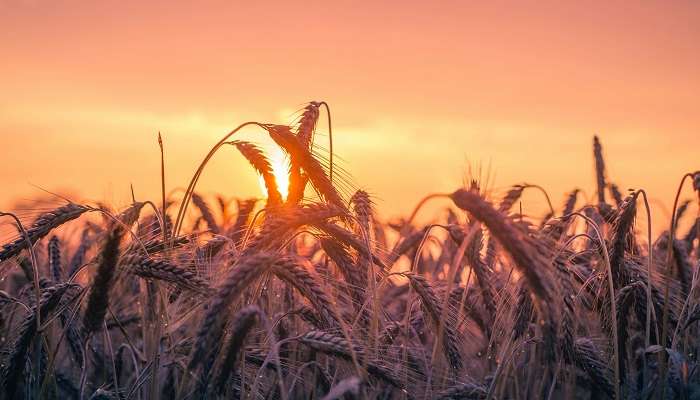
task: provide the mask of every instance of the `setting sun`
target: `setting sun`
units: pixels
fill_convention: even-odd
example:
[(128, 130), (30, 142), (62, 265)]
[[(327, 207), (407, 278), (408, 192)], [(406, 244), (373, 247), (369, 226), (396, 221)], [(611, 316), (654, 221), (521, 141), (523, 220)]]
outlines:
[[(278, 190), (283, 200), (286, 200), (288, 195), (289, 181), (289, 158), (283, 150), (276, 146), (269, 149), (266, 153), (271, 166), (274, 177), (278, 187)], [(267, 192), (264, 179), (263, 179), (262, 175), (258, 175), (258, 179), (260, 190), (263, 196), (267, 198)]]

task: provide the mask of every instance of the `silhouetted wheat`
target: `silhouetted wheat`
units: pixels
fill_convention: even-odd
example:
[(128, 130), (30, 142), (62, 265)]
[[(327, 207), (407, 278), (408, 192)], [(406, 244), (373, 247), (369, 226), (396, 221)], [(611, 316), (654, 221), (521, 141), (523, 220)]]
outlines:
[[(688, 173), (694, 197), (677, 203), (671, 228), (655, 237), (635, 231), (637, 200), (647, 200), (642, 190), (624, 197), (609, 175), (599, 137), (593, 139), (595, 194), (591, 205), (581, 189), (571, 190), (556, 211), (543, 188), (530, 184), (515, 184), (499, 199), (476, 180), (450, 194), (432, 193), (422, 200), (450, 197), (452, 203), (423, 226), (413, 217), (388, 221), (380, 216), (368, 191), (355, 190), (340, 167), (331, 172), (333, 155), (316, 142), (316, 130), (325, 102), (312, 102), (302, 108), (298, 123), (288, 125), (247, 123), (227, 134), (207, 155), (178, 205), (179, 189), (154, 201), (137, 201), (118, 211), (69, 203), (21, 223), (27, 230), (7, 238), (0, 249), (0, 398), (53, 399), (199, 399), (386, 399), (669, 398), (692, 399), (700, 396), (700, 374), (695, 373), (700, 315), (698, 297), (700, 172)], [(265, 183), (265, 199), (208, 198), (194, 189), (210, 157), (223, 145), (235, 146)], [(254, 128), (269, 136), (289, 158), (289, 196), (282, 198), (273, 169), (261, 146), (230, 138), (242, 128)], [(544, 193), (549, 205), (545, 218), (525, 214), (533, 208), (524, 192), (531, 187)]]

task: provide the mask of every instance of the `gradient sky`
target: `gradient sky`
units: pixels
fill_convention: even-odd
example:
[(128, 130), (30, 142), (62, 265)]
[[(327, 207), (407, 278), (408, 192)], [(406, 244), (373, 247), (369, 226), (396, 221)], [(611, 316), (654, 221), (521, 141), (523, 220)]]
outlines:
[[(118, 205), (128, 204), (132, 182), (138, 198), (159, 198), (159, 163), (156, 136), (160, 130), (165, 138), (168, 188), (185, 186), (209, 147), (231, 128), (247, 120), (287, 123), (306, 100), (326, 100), (332, 108), (336, 151), (356, 185), (373, 193), (380, 211), (389, 216), (406, 213), (419, 198), (432, 191), (451, 191), (460, 185), (470, 166), (490, 167), (495, 191), (523, 181), (544, 185), (558, 206), (567, 191), (578, 185), (593, 195), (592, 135), (601, 135), (611, 178), (623, 187), (645, 188), (668, 207), (682, 173), (700, 168), (700, 1), (599, 2), (435, 2), (195, 2), (80, 1), (74, 0), (32, 1), (0, 0), (0, 131), (3, 189), (0, 205), (6, 206), (13, 199), (34, 197), (41, 193), (35, 187), (79, 193), (84, 199), (103, 200)], [(245, 197), (259, 194), (256, 177), (231, 148), (217, 156), (202, 180), (201, 190)], [(539, 210), (542, 200), (533, 194), (524, 206)]]

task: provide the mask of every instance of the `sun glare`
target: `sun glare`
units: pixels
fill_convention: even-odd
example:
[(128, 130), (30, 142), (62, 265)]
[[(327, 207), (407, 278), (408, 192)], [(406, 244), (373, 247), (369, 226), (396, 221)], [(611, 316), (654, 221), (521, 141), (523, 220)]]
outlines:
[[(289, 186), (289, 159), (286, 153), (278, 147), (274, 147), (274, 148), (266, 152), (267, 156), (272, 168), (272, 171), (276, 181), (279, 193), (283, 199), (287, 198)], [(259, 185), (263, 196), (267, 196), (267, 193), (264, 180), (262, 176), (258, 176)]]

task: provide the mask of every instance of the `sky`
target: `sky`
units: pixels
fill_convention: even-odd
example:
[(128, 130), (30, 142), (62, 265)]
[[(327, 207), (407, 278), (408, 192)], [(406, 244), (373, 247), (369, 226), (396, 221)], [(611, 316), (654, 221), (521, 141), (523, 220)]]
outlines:
[[(130, 184), (139, 200), (160, 198), (158, 131), (164, 137), (168, 191), (184, 187), (210, 147), (229, 130), (245, 121), (289, 123), (305, 102), (322, 99), (331, 105), (335, 152), (354, 187), (369, 190), (383, 216), (394, 216), (408, 213), (419, 199), (430, 192), (451, 192), (462, 184), (469, 172), (490, 178), (490, 187), (499, 194), (515, 183), (528, 182), (543, 186), (558, 206), (568, 191), (579, 186), (591, 197), (594, 193), (592, 138), (597, 133), (603, 142), (609, 177), (623, 188), (645, 188), (657, 210), (669, 209), (682, 174), (700, 169), (700, 3), (692, 1), (598, 2), (465, 2), (337, 2), (141, 1), (0, 0), (0, 145), (2, 158), (0, 207), (10, 207), (14, 201), (43, 195), (41, 189), (69, 193), (76, 198), (125, 205), (131, 197)], [(256, 175), (232, 149), (225, 149), (213, 159), (200, 184), (200, 192), (242, 197), (260, 196)], [(542, 211), (542, 197), (532, 193), (523, 204), (526, 213)], [(241, 137), (269, 146), (261, 132), (252, 130)], [(325, 122), (320, 120), (318, 148), (328, 148)]]

